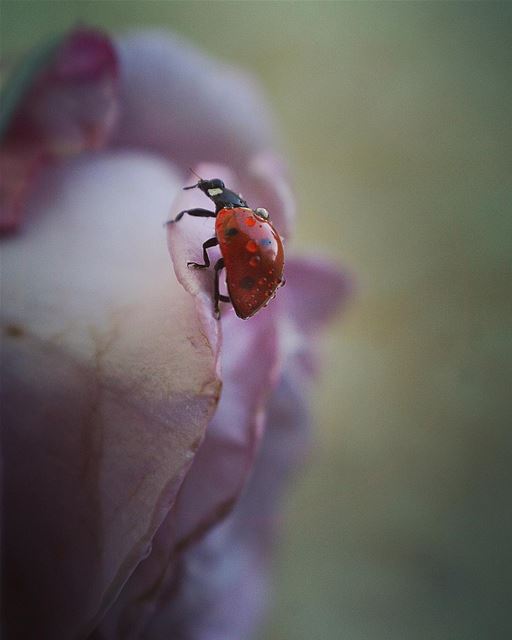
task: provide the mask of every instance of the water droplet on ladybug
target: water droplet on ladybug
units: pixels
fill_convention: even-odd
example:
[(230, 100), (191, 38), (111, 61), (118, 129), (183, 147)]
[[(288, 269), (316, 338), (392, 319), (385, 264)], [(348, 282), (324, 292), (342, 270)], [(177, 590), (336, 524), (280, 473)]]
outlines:
[(250, 258), (249, 263), (250, 266), (255, 267), (259, 264), (261, 260), (260, 256), (255, 255)]
[(254, 253), (258, 251), (258, 247), (256, 243), (252, 240), (249, 240), (246, 245), (246, 248), (249, 252)]
[(269, 215), (268, 211), (264, 208), (256, 208), (254, 211), (257, 216), (265, 220), (267, 220), (269, 219)]

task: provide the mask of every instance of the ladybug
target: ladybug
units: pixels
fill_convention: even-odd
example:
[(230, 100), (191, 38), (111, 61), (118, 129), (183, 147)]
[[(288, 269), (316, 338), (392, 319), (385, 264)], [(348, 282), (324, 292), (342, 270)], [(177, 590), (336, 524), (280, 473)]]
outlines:
[[(197, 184), (184, 188), (185, 190), (197, 188), (215, 203), (215, 212), (200, 208), (189, 209), (180, 212), (170, 223), (176, 223), (186, 214), (198, 217), (215, 217), (215, 236), (203, 243), (203, 254), (204, 264), (188, 261), (187, 266), (199, 269), (209, 268), (210, 262), (207, 249), (219, 245), (222, 257), (214, 264), (214, 312), (219, 318), (219, 302), (231, 302), (238, 317), (246, 319), (252, 316), (269, 302), (275, 295), (278, 288), (284, 284), (283, 274), (284, 254), (282, 240), (270, 221), (268, 210), (261, 208), (251, 209), (240, 195), (226, 188), (222, 180), (216, 179), (205, 180), (200, 178)], [(219, 292), (219, 275), (222, 268), (226, 268), (226, 281), (229, 297)]]

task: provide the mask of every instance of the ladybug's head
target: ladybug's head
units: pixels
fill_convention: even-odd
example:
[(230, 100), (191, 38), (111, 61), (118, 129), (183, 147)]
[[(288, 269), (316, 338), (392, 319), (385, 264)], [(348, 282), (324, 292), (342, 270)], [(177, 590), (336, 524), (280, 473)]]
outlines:
[(209, 180), (199, 179), (197, 184), (184, 188), (187, 189), (198, 188), (216, 204), (217, 210), (219, 210), (225, 207), (246, 207), (247, 205), (240, 195), (226, 188), (222, 180), (215, 178)]
[(215, 178), (210, 180), (201, 180), (197, 183), (197, 187), (206, 195), (212, 199), (213, 199), (217, 196), (221, 196), (225, 190), (225, 186), (223, 181), (219, 179)]

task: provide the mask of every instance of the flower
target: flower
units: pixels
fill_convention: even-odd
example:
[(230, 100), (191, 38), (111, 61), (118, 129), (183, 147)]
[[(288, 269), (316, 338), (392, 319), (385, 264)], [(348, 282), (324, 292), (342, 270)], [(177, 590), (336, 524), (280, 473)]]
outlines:
[(164, 230), (161, 222), (201, 194), (181, 191), (189, 163), (205, 175), (224, 177), (250, 201), (267, 206), (282, 234), (288, 237), (293, 226), (294, 204), (285, 169), (268, 150), (275, 134), (267, 106), (254, 82), (239, 72), (211, 60), (177, 37), (153, 31), (112, 40), (94, 31), (79, 28), (53, 47), (18, 97), (5, 131), (1, 157), (5, 169), (1, 201), (7, 235), (3, 243), (2, 376), (4, 630), (9, 637), (90, 638), (247, 638), (268, 599), (265, 566), (276, 523), (278, 495), (284, 479), (303, 451), (307, 416), (305, 396), (314, 357), (314, 337), (348, 292), (350, 281), (331, 264), (317, 259), (287, 258), (287, 285), (265, 311), (243, 323), (226, 305), (220, 324), (212, 315), (211, 274), (188, 271), (185, 261), (198, 253), (212, 220), (185, 220)]

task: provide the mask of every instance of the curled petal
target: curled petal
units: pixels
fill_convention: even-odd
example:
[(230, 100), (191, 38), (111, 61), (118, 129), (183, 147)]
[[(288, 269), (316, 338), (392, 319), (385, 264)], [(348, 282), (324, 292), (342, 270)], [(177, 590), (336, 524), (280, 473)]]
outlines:
[(161, 31), (146, 31), (120, 37), (117, 41), (117, 49), (121, 63), (121, 90), (123, 110), (116, 142), (122, 146), (133, 146), (150, 149), (170, 156), (184, 168), (205, 160), (236, 166), (244, 164), (254, 152), (268, 148), (274, 137), (273, 125), (268, 106), (259, 87), (251, 77), (208, 56), (178, 36)]
[(84, 638), (111, 604), (139, 562), (149, 553), (153, 536), (166, 517), (218, 401), (220, 386), (217, 370), (218, 335), (216, 325), (204, 324), (191, 297), (177, 284), (170, 269), (162, 223), (178, 181), (166, 163), (141, 155), (127, 154), (83, 158), (46, 174), (43, 186), (30, 205), (38, 214), (25, 233), (3, 242), (4, 289), (2, 299), (2, 324), (4, 335), (2, 402), (4, 423), (4, 508), (7, 513), (3, 535), (4, 559), (4, 613), (10, 637)]
[[(211, 270), (200, 270), (192, 269), (187, 266), (188, 261), (203, 263), (202, 244), (215, 235), (215, 225), (214, 218), (193, 217), (185, 214), (179, 222), (167, 224), (167, 235), (168, 245), (177, 279), (188, 292), (198, 297), (213, 310), (213, 275)], [(191, 190), (180, 190), (172, 203), (170, 210), (170, 220), (174, 219), (179, 212), (194, 208), (202, 208), (213, 212), (215, 208), (214, 204), (201, 192), (197, 189)], [(203, 163), (196, 166), (195, 170), (199, 176), (214, 176), (223, 180), (227, 185), (235, 184), (235, 175), (224, 166)], [(209, 249), (213, 265), (220, 254), (217, 248)], [(194, 175), (190, 175), (183, 184), (185, 186), (195, 184), (198, 178)]]

